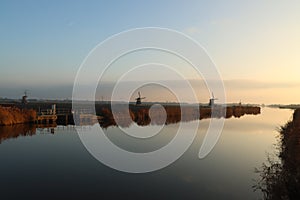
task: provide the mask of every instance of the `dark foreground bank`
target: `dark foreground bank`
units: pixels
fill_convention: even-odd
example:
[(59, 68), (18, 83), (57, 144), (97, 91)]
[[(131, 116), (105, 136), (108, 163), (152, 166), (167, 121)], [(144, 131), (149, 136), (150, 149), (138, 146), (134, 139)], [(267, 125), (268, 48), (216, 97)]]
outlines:
[(255, 186), (255, 189), (261, 190), (264, 194), (264, 199), (272, 200), (279, 199), (300, 199), (300, 109), (296, 109), (293, 115), (293, 119), (284, 126), (281, 127), (280, 132), (279, 152), (278, 155), (280, 161), (278, 161), (273, 158), (269, 158), (268, 162), (263, 164), (262, 168), (257, 170), (260, 174), (261, 178)]

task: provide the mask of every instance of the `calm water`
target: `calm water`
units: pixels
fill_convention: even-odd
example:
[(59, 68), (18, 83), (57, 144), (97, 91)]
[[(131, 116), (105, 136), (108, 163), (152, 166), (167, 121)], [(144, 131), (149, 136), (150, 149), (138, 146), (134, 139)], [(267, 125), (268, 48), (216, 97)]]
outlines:
[[(39, 129), (27, 136), (19, 136), (11, 129), (2, 127), (0, 133), (2, 140), (0, 146), (0, 199), (51, 199), (55, 198), (90, 199), (112, 198), (123, 199), (243, 199), (261, 199), (261, 192), (253, 192), (252, 187), (255, 183), (254, 179), (258, 178), (254, 171), (254, 167), (260, 167), (262, 163), (266, 161), (267, 153), (274, 153), (278, 134), (276, 129), (287, 122), (292, 115), (292, 110), (284, 110), (264, 108), (261, 115), (250, 115), (239, 118), (226, 119), (224, 130), (217, 144), (211, 153), (205, 158), (201, 160), (197, 157), (209, 120), (201, 120), (197, 136), (193, 144), (181, 158), (166, 168), (155, 172), (144, 174), (129, 174), (110, 169), (93, 158), (83, 146), (75, 130), (70, 127), (59, 127), (54, 129), (55, 134), (51, 134), (50, 129)], [(116, 127), (111, 127), (105, 130), (108, 137), (122, 148), (137, 152), (145, 152), (160, 148), (172, 139), (179, 124), (173, 124), (164, 127), (160, 134), (152, 138), (148, 141), (133, 139), (125, 135)], [(13, 129), (27, 131), (24, 126)], [(148, 126), (149, 131), (157, 127)]]

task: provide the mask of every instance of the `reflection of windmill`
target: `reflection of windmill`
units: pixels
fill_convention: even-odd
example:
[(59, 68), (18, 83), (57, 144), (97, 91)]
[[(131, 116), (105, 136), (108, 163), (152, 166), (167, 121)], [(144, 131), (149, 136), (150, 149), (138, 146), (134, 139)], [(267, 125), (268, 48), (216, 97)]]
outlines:
[(210, 107), (214, 106), (215, 100), (219, 100), (216, 98), (215, 99), (213, 92), (212, 94), (212, 98), (210, 98), (209, 102), (209, 106), (212, 106)]
[(141, 100), (147, 98), (145, 97), (141, 97), (141, 95), (139, 91), (138, 94), (138, 98), (134, 99), (136, 100), (136, 105), (140, 105), (141, 104)]
[(27, 94), (28, 90), (25, 90), (24, 92), (24, 96), (22, 96), (22, 104), (27, 104), (28, 103), (27, 98), (28, 97)]

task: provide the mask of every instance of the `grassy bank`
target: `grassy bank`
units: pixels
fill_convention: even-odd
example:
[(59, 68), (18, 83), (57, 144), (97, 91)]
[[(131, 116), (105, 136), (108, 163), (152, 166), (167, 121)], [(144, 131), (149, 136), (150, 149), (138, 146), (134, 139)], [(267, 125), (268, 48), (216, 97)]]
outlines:
[(300, 109), (296, 109), (294, 112), (292, 121), (281, 127), (280, 132), (280, 140), (278, 149), (279, 151), (278, 156), (281, 161), (277, 161), (277, 159), (269, 158), (268, 162), (263, 164), (262, 168), (257, 170), (261, 178), (258, 183), (253, 187), (262, 191), (264, 195), (264, 199), (274, 200), (281, 199), (300, 199)]
[[(103, 117), (99, 124), (103, 127), (113, 126), (117, 124), (123, 127), (128, 127), (133, 121), (142, 126), (152, 124), (168, 124), (177, 123), (181, 121), (188, 121), (206, 119), (213, 117), (216, 118), (221, 118), (240, 117), (247, 114), (260, 114), (260, 107), (250, 106), (230, 106), (226, 107), (216, 106), (213, 113), (211, 108), (207, 106), (189, 105), (184, 105), (180, 107), (180, 105), (170, 105), (166, 104), (162, 105), (164, 109), (160, 107), (151, 107), (151, 104), (146, 104), (138, 106), (131, 104), (129, 106), (126, 104), (116, 104), (116, 114), (113, 116), (110, 103), (106, 103), (104, 104), (95, 104), (96, 115)], [(46, 103), (32, 102), (26, 105), (27, 110), (19, 108), (14, 108), (8, 107), (6, 108), (2, 107), (3, 113), (0, 122), (1, 125), (8, 125), (20, 123), (25, 123), (34, 121), (36, 112), (41, 109), (50, 109), (53, 103), (55, 103), (57, 110), (63, 109), (71, 111), (72, 107), (72, 103), (60, 103), (50, 102)], [(73, 124), (73, 118), (71, 114), (67, 123)], [(81, 106), (85, 108), (86, 104)], [(57, 123), (60, 123), (59, 119)]]
[(114, 108), (114, 116), (110, 107), (111, 106), (102, 106), (100, 109), (96, 110), (97, 114), (103, 117), (102, 121), (100, 123), (101, 127), (106, 127), (118, 124), (123, 127), (129, 127), (133, 120), (139, 125), (143, 126), (151, 124), (168, 124), (177, 123), (181, 121), (187, 122), (188, 121), (207, 119), (212, 117), (217, 118), (223, 118), (240, 117), (247, 114), (251, 114), (255, 115), (261, 113), (260, 107), (248, 106), (239, 106), (221, 107), (217, 107), (213, 110), (209, 107), (181, 106), (170, 106), (164, 105), (164, 110), (158, 107), (152, 108), (149, 106), (138, 106), (130, 105), (128, 110), (128, 105), (119, 105)]
[(4, 107), (0, 106), (0, 125), (9, 125), (27, 123), (34, 122), (36, 118), (36, 111), (31, 109), (22, 109), (15, 107)]

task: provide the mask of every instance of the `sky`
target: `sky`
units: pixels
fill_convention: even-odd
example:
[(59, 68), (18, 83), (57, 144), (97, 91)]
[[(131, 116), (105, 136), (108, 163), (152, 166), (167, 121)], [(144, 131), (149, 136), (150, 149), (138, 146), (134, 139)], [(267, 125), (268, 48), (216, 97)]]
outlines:
[[(231, 102), (264, 103), (268, 104), (275, 103), (289, 104), (294, 103), (300, 103), (300, 76), (300, 1), (263, 0), (241, 1), (167, 1), (108, 1), (34, 0), (17, 1), (13, 0), (1, 0), (0, 8), (0, 97), (20, 98), (24, 90), (28, 88), (31, 98), (55, 98), (60, 99), (71, 98), (73, 84), (78, 68), (89, 53), (95, 46), (112, 35), (129, 29), (145, 27), (159, 27), (173, 29), (188, 35), (194, 39), (202, 45), (218, 68), (225, 85), (227, 100)], [(171, 97), (156, 98), (151, 99), (151, 94), (155, 94), (155, 91), (147, 90), (148, 100), (163, 101), (173, 101)], [(205, 101), (209, 96), (208, 92), (198, 99)], [(104, 97), (109, 94), (99, 94)]]

